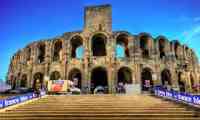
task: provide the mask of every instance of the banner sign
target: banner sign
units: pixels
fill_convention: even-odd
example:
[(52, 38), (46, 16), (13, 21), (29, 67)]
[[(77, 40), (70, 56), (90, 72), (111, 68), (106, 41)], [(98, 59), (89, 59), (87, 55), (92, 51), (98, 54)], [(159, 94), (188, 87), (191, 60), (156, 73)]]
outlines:
[(158, 96), (173, 100), (177, 101), (181, 101), (189, 104), (200, 105), (200, 95), (192, 95), (188, 93), (178, 92), (173, 90), (169, 90), (165, 89), (160, 86), (156, 86), (155, 88), (154, 86), (154, 92), (156, 96)]
[[(13, 105), (26, 101), (37, 97), (38, 96), (34, 93), (28, 93), (26, 94), (17, 96), (9, 97), (10, 98), (0, 100), (0, 108), (5, 108), (5, 107)], [(45, 93), (43, 90), (41, 93), (41, 96), (44, 96), (45, 94)]]
[(0, 100), (0, 108), (3, 108), (4, 104), (3, 106), (3, 100)]
[(52, 91), (57, 92), (62, 91), (63, 85), (64, 85), (64, 81), (62, 80), (53, 80), (52, 83), (52, 89), (51, 87)]
[(51, 80), (49, 81), (48, 82), (48, 91), (55, 92), (62, 92), (67, 91), (67, 80)]

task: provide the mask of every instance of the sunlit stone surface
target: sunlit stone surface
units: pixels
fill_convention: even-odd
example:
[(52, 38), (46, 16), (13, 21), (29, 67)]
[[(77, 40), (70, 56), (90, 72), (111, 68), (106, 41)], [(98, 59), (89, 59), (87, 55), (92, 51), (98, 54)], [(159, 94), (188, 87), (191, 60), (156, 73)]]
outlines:
[(178, 120), (183, 120), (181, 119), (190, 120), (199, 120), (200, 117), (197, 117), (200, 113), (193, 108), (185, 107), (185, 106), (166, 101), (153, 97), (145, 95), (137, 95), (133, 96), (125, 95), (81, 95), (79, 96), (48, 96), (39, 100), (34, 101), (24, 105), (22, 105), (5, 112), (1, 112), (0, 115), (1, 120), (112, 120), (154, 120), (171, 120), (169, 119)]
[(152, 37), (151, 34), (145, 33), (141, 31), (142, 33), (134, 35), (127, 31), (112, 31), (112, 7), (109, 5), (101, 5), (99, 6), (90, 6), (85, 8), (84, 17), (84, 27), (81, 31), (67, 32), (58, 37), (40, 40), (29, 44), (24, 48), (19, 50), (13, 55), (8, 72), (8, 81), (12, 86), (13, 90), (20, 87), (36, 88), (36, 80), (38, 80), (41, 87), (46, 87), (46, 82), (50, 80), (56, 80), (60, 79), (73, 81), (74, 79), (78, 80), (78, 87), (85, 93), (93, 93), (94, 89), (99, 86), (107, 87), (107, 93), (116, 93), (116, 86), (121, 82), (125, 84), (130, 88), (129, 93), (134, 94), (149, 91), (156, 85), (163, 85), (182, 92), (187, 92), (197, 94), (199, 91), (199, 71), (200, 71), (197, 57), (194, 51), (186, 45), (181, 45), (178, 40), (169, 40), (164, 36)]

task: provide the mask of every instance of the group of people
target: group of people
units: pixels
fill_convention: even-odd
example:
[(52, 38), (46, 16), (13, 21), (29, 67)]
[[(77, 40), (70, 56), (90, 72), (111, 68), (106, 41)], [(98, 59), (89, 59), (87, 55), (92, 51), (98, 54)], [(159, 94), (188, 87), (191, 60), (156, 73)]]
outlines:
[[(95, 94), (104, 94), (108, 93), (108, 88), (109, 87), (100, 85), (98, 86), (97, 86), (94, 88), (92, 93)], [(75, 82), (71, 82), (69, 85), (68, 90), (69, 93), (76, 94), (81, 94), (81, 93), (85, 91), (83, 90), (82, 92), (81, 89), (77, 87), (74, 83)], [(116, 92), (119, 93), (123, 94), (126, 93), (126, 87), (124, 83), (118, 83), (118, 85), (116, 87)], [(85, 88), (85, 89), (89, 89), (87, 88), (89, 87)]]
[(126, 93), (126, 88), (124, 83), (120, 82), (119, 82), (116, 88), (117, 93)]
[(81, 94), (81, 91), (79, 87), (78, 89), (78, 80), (76, 79), (73, 80), (75, 81), (70, 81), (69, 79), (68, 84), (68, 90), (67, 91), (72, 94)]
[(46, 88), (41, 84), (39, 79), (37, 80), (36, 81), (34, 90), (34, 94), (35, 93), (37, 97), (41, 97), (41, 94), (42, 90), (45, 91), (44, 89)]
[[(75, 81), (68, 81), (68, 83), (67, 92), (73, 94), (79, 94), (84, 93), (84, 90), (82, 91), (81, 90), (78, 86), (77, 82), (78, 83), (75, 79)], [(119, 82), (115, 87), (116, 93), (123, 94), (127, 93), (127, 90), (129, 86), (126, 84), (122, 82)], [(96, 94), (104, 94), (108, 93), (108, 86), (104, 86), (100, 85), (98, 87), (97, 85), (94, 89), (93, 87), (93, 92), (91, 93)], [(36, 80), (34, 91), (39, 98), (41, 93), (41, 92), (44, 88), (44, 86), (41, 86), (40, 81), (38, 80)], [(87, 89), (89, 89), (88, 86)], [(85, 91), (89, 91), (87, 90), (85, 90)]]
[[(75, 78), (73, 81), (68, 81), (68, 89), (67, 91), (72, 94), (80, 94), (85, 92), (83, 91), (88, 91), (89, 88), (87, 86), (84, 90), (80, 91), (82, 90), (78, 87), (78, 82)], [(92, 93), (95, 94), (104, 94), (108, 93), (108, 86), (99, 85), (97, 86), (92, 89)], [(122, 83), (124, 82), (119, 82), (115, 88), (117, 93), (124, 94), (126, 93), (126, 84)]]
[[(108, 87), (107, 86), (103, 86), (99, 85), (100, 86), (95, 87), (93, 93), (96, 94), (103, 94), (108, 93)], [(126, 93), (126, 84), (125, 84), (121, 82), (119, 82), (115, 88), (117, 93), (124, 94)]]

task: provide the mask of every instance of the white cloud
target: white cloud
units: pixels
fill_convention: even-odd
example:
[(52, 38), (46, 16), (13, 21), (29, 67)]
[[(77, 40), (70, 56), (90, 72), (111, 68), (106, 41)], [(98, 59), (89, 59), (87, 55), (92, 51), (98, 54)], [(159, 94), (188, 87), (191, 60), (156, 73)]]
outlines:
[(194, 27), (190, 30), (189, 31), (185, 31), (183, 32), (184, 38), (185, 43), (188, 43), (189, 42), (198, 36), (199, 36), (200, 39), (200, 25), (198, 25)]
[(187, 44), (189, 47), (194, 49), (197, 56), (198, 56), (199, 60), (200, 63), (200, 44), (199, 46), (200, 38), (200, 16), (198, 17), (193, 17), (181, 16), (177, 18), (177, 21), (182, 24), (182, 28), (184, 29), (186, 29), (179, 34), (180, 35), (174, 36), (172, 37), (179, 40), (184, 44)]
[(200, 35), (200, 24), (196, 25), (195, 24), (192, 28), (192, 29), (185, 31), (181, 34), (182, 39), (184, 40), (183, 43), (188, 45), (189, 47), (194, 49), (197, 56), (198, 56), (199, 61), (200, 63), (200, 49), (199, 45)]

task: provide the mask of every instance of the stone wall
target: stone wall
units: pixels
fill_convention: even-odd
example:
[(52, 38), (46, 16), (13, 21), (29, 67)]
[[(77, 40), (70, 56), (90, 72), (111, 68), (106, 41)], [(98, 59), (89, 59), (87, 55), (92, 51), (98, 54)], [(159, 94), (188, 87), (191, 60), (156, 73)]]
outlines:
[[(83, 31), (71, 32), (67, 32), (60, 36), (55, 38), (33, 42), (17, 52), (12, 57), (8, 72), (8, 82), (15, 88), (22, 86), (30, 88), (34, 87), (34, 79), (42, 78), (42, 84), (45, 84), (46, 80), (53, 79), (70, 79), (73, 73), (81, 79), (81, 89), (85, 89), (89, 92), (91, 88), (92, 73), (94, 69), (99, 68), (107, 73), (107, 81), (109, 92), (111, 93), (115, 92), (115, 87), (118, 83), (120, 74), (119, 72), (122, 67), (125, 72), (131, 73), (131, 84), (140, 86), (141, 90), (146, 89), (142, 87), (144, 83), (143, 79), (151, 79), (152, 85), (170, 85), (172, 88), (180, 90), (180, 88), (190, 92), (196, 92), (191, 86), (199, 84), (199, 65), (197, 57), (192, 49), (191, 49), (186, 45), (181, 45), (178, 40), (169, 40), (163, 36), (158, 36), (157, 38), (153, 38), (149, 33), (141, 33), (137, 35), (134, 35), (126, 31), (112, 31), (111, 5), (103, 5), (101, 6), (96, 6), (86, 7), (85, 12), (85, 23)], [(115, 49), (117, 44), (122, 45), (124, 48), (125, 57), (121, 58), (117, 58)], [(79, 46), (83, 46), (84, 52), (82, 58), (78, 58), (75, 51)], [(150, 77), (144, 76), (144, 74), (150, 74)], [(103, 52), (100, 50), (106, 50)]]

